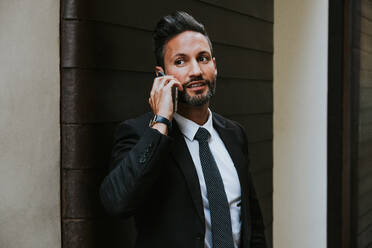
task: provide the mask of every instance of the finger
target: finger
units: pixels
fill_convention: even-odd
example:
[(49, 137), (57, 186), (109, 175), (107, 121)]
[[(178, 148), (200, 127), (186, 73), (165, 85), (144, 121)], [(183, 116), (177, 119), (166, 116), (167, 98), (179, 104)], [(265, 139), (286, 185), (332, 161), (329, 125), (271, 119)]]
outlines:
[(150, 93), (150, 97), (148, 98), (153, 99), (155, 95), (155, 91), (153, 89)]
[(164, 89), (169, 83), (171, 81), (175, 79), (172, 77), (166, 77), (168, 78), (164, 78), (158, 86), (159, 87), (153, 90), (155, 90), (155, 94), (159, 96), (163, 94), (162, 93)]
[(152, 86), (152, 90), (158, 88), (158, 85), (161, 84), (162, 80), (167, 77), (170, 77), (168, 76), (161, 76), (163, 77), (158, 77), (154, 78), (153, 84)]
[(158, 86), (161, 82), (161, 78), (155, 78), (153, 83), (152, 88), (150, 92), (150, 98), (153, 103), (154, 101), (155, 95), (157, 94), (157, 90), (159, 86)]
[(169, 82), (170, 81), (176, 79), (173, 76), (169, 75), (170, 76), (166, 76), (162, 77), (160, 82), (157, 86), (157, 90), (161, 90), (164, 86), (168, 84)]
[(151, 91), (150, 95), (152, 96), (150, 97), (154, 97), (155, 93), (159, 92), (160, 89), (163, 88), (167, 81), (171, 80), (174, 77), (172, 76), (162, 76), (164, 77), (159, 77), (154, 79), (154, 81)]
[(166, 86), (167, 88), (171, 88), (175, 86), (176, 87), (181, 91), (183, 91), (183, 87), (182, 85), (178, 80), (174, 79), (172, 80), (170, 80)]
[(159, 87), (158, 86), (161, 82), (161, 78), (159, 77), (154, 79), (151, 91), (151, 92), (155, 91), (153, 90)]
[(148, 102), (151, 108), (152, 108), (152, 105), (151, 96), (148, 100)]

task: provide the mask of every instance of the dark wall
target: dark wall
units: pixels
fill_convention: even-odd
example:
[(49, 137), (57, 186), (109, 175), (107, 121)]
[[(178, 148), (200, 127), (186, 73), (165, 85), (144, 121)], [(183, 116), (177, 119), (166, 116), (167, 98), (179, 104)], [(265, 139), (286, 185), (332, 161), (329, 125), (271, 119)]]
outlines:
[(342, 85), (343, 79), (343, 64), (344, 42), (344, 1), (334, 0), (329, 0), (329, 37), (328, 56), (329, 60), (328, 67), (328, 149), (327, 159), (328, 159), (327, 201), (327, 247), (332, 248), (341, 248), (342, 226), (342, 183), (342, 172), (341, 168), (342, 162), (342, 109), (343, 89)]
[(64, 248), (87, 247), (131, 247), (135, 233), (132, 220), (113, 220), (106, 216), (99, 201), (98, 192), (99, 185), (106, 172), (112, 143), (112, 138), (115, 127), (120, 121), (139, 115), (150, 110), (147, 101), (154, 75), (154, 59), (151, 43), (151, 32), (160, 17), (176, 10), (183, 10), (189, 12), (205, 25), (213, 42), (218, 69), (218, 80), (217, 93), (210, 108), (227, 117), (238, 121), (245, 126), (250, 144), (250, 156), (253, 175), (263, 212), (270, 246), (272, 235), (272, 128), (273, 96), (272, 90), (273, 60), (273, 0), (235, 1), (201, 0), (171, 1), (129, 1), (117, 0), (105, 1), (61, 0), (61, 109), (62, 153), (61, 173), (62, 177), (62, 242)]
[(371, 0), (344, 1), (330, 0), (329, 59), (328, 130), (328, 247), (347, 247), (364, 248), (372, 246), (372, 4)]
[(361, 5), (357, 12), (357, 17), (359, 25), (356, 27), (355, 34), (356, 40), (354, 49), (356, 64), (360, 65), (356, 70), (359, 80), (359, 111), (358, 126), (359, 130), (358, 145), (358, 158), (355, 187), (357, 188), (357, 197), (356, 209), (358, 218), (356, 227), (357, 243), (358, 248), (372, 247), (372, 0), (361, 0)]

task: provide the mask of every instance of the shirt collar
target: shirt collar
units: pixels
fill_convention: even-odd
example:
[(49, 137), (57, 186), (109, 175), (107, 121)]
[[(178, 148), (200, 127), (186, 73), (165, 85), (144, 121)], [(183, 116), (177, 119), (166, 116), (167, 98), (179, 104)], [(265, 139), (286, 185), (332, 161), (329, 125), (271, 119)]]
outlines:
[(212, 134), (213, 126), (212, 115), (212, 111), (208, 108), (209, 115), (207, 121), (201, 126), (198, 124), (184, 117), (177, 113), (174, 114), (174, 118), (176, 121), (178, 125), (180, 130), (185, 137), (191, 141), (193, 141), (195, 135), (199, 128), (200, 127), (202, 127), (208, 130), (210, 134)]

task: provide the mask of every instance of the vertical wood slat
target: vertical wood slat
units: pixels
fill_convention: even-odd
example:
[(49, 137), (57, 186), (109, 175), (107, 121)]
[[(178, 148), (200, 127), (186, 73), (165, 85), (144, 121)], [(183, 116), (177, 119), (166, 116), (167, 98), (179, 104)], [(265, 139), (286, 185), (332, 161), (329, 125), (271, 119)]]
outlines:
[(345, 236), (345, 232), (342, 221), (342, 201), (343, 197), (342, 190), (342, 172), (339, 165), (342, 164), (342, 98), (343, 90), (340, 83), (343, 81), (343, 68), (344, 66), (342, 58), (344, 51), (344, 20), (344, 1), (331, 0), (329, 3), (329, 35), (328, 56), (329, 60), (328, 65), (328, 131), (327, 158), (328, 156), (327, 181), (327, 247), (348, 247), (342, 246)]
[(370, 145), (372, 140), (372, 124), (371, 120), (372, 98), (372, 92), (370, 76), (372, 69), (372, 31), (367, 28), (372, 26), (372, 2), (368, 0), (361, 0), (361, 13), (362, 17), (360, 20), (361, 29), (358, 33), (360, 39), (359, 51), (360, 57), (359, 57), (361, 65), (359, 69), (360, 77), (360, 87), (359, 91), (360, 96), (359, 119), (359, 137), (358, 174), (363, 176), (358, 176), (358, 180), (356, 182), (358, 190), (358, 218), (356, 235), (358, 236), (357, 241), (358, 248), (370, 247), (372, 244), (372, 201), (369, 199), (372, 199), (372, 146)]

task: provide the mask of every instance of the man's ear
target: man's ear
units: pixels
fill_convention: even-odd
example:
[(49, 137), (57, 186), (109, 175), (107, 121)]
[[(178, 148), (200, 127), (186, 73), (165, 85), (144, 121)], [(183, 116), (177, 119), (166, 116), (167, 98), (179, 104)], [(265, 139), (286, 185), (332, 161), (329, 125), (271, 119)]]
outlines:
[(157, 76), (159, 71), (160, 71), (164, 73), (165, 75), (165, 72), (161, 66), (155, 66), (155, 72)]
[(215, 70), (215, 77), (217, 77), (217, 69), (216, 60), (214, 56), (212, 59), (214, 64)]

